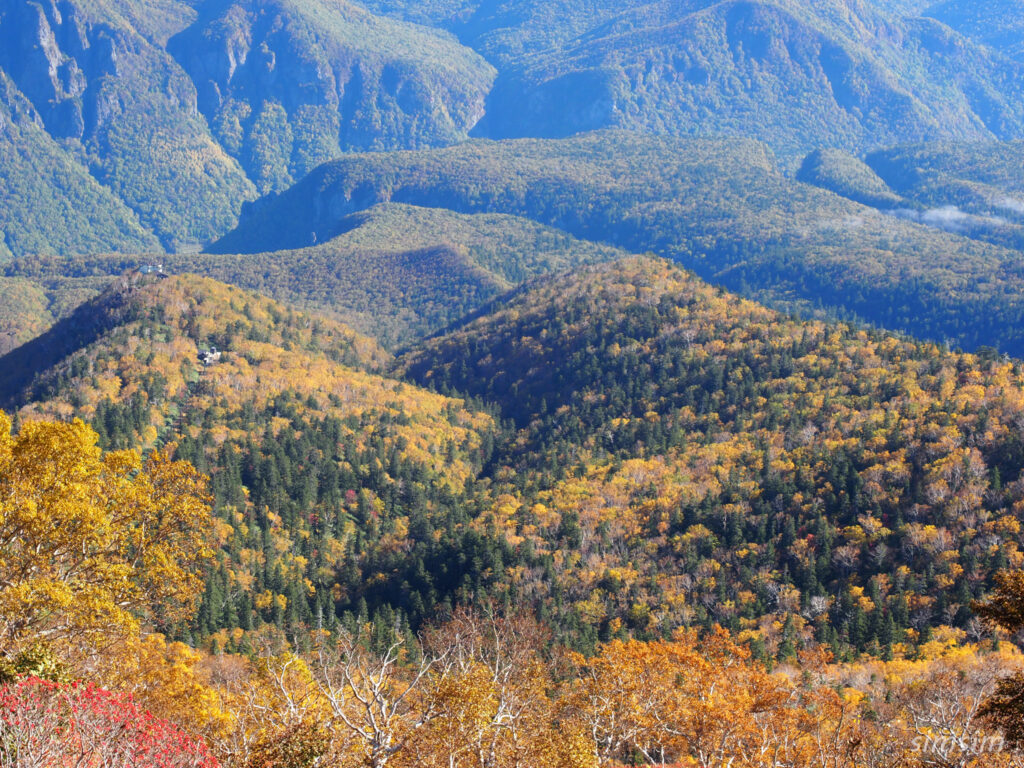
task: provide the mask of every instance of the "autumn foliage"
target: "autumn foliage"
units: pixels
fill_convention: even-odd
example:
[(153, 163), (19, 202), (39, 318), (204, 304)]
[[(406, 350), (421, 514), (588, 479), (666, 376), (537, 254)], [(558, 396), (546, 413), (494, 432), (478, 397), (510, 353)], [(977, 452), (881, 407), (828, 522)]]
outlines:
[[(129, 318), (34, 383), (56, 394), (0, 418), (0, 680), (5, 683), (6, 748), (73, 738), (35, 766), (64, 768), (62, 748), (87, 765), (111, 765), (96, 744), (121, 743), (138, 765), (163, 765), (141, 749), (185, 749), (186, 760), (213, 757), (229, 768), (608, 768), (621, 765), (753, 768), (1015, 768), (1022, 656), (993, 625), (1014, 634), (1021, 626), (1022, 556), (1024, 371), (1012, 362), (976, 358), (844, 326), (799, 322), (719, 294), (665, 263), (636, 259), (563, 284), (543, 284), (516, 306), (441, 339), (408, 370), (446, 395), (380, 373), (387, 361), (345, 329), (205, 281), (174, 279), (128, 292)], [(225, 353), (218, 365), (199, 370), (195, 350), (215, 339)], [(114, 718), (112, 701), (134, 714), (129, 724)]]
[(76, 642), (90, 637), (137, 633), (141, 619), (159, 625), (188, 616), (202, 587), (202, 568), (212, 554), (209, 545), (211, 521), (205, 482), (192, 467), (155, 452), (145, 462), (133, 450), (103, 454), (96, 444), (96, 433), (82, 423), (27, 423), (15, 437), (8, 418), (0, 412), (0, 551), (0, 645), (9, 656), (27, 639)]
[[(84, 424), (27, 423), (16, 437), (3, 432), (2, 527), (7, 537), (0, 608), (6, 640), (0, 675), (0, 742), (6, 767), (214, 766), (214, 759), (233, 768), (594, 768), (624, 764), (780, 768), (882, 768), (942, 766), (1008, 768), (1021, 764), (1012, 747), (1012, 721), (990, 716), (1024, 668), (1020, 654), (1010, 645), (969, 643), (963, 631), (942, 629), (910, 655), (835, 664), (826, 651), (807, 649), (796, 662), (771, 667), (722, 627), (681, 630), (657, 640), (610, 638), (587, 655), (562, 649), (549, 630), (527, 613), (496, 608), (458, 609), (433, 621), (416, 638), (401, 624), (337, 624), (295, 638), (266, 627), (229, 638), (242, 652), (209, 654), (153, 632), (168, 616), (188, 614), (202, 581), (210, 519), (202, 480), (189, 466), (154, 454), (146, 463), (130, 452), (101, 453)], [(1018, 577), (1008, 573), (981, 612), (1014, 630)]]
[(216, 768), (218, 763), (203, 743), (191, 737), (171, 723), (152, 716), (129, 696), (109, 692), (91, 685), (54, 683), (36, 678), (27, 678), (0, 687), (0, 763), (6, 768), (154, 768)]
[[(791, 660), (803, 648), (824, 644), (838, 657), (911, 655), (935, 630), (953, 626), (978, 642), (986, 633), (969, 606), (984, 596), (996, 571), (1024, 564), (1023, 481), (1024, 372), (1016, 362), (967, 354), (843, 324), (796, 319), (723, 293), (662, 260), (634, 258), (529, 285), (482, 316), (392, 361), (369, 341), (339, 324), (212, 281), (186, 276), (123, 287), (88, 305), (105, 319), (101, 336), (66, 353), (20, 390), (19, 420), (81, 417), (96, 428), (102, 446), (161, 446), (211, 476), (214, 560), (187, 631), (192, 641), (239, 652), (248, 633), (272, 626), (296, 637), (351, 621), (400, 622), (405, 633), (477, 599), (528, 603), (566, 645), (591, 655), (600, 641), (668, 638), (678, 626), (725, 627), (764, 662)], [(202, 367), (195, 354), (212, 343), (225, 353), (216, 365)]]
[(1008, 644), (981, 648), (952, 635), (926, 643), (919, 657), (836, 664), (823, 651), (804, 653), (798, 664), (768, 668), (721, 629), (708, 634), (681, 630), (673, 638), (655, 641), (614, 640), (600, 646), (592, 657), (564, 651), (550, 644), (550, 635), (532, 619), (460, 610), (416, 640), (394, 638), (380, 646), (381, 635), (373, 627), (322, 637), (308, 654), (268, 646), (252, 658), (221, 656), (208, 660), (212, 685), (226, 692), (235, 721), (224, 738), (212, 742), (225, 763), (250, 768), (282, 768), (295, 765), (329, 768), (536, 768), (601, 768), (621, 765), (754, 768), (1017, 768), (1024, 764), (999, 729), (982, 717), (983, 704), (1007, 677), (1024, 668), (1024, 658)]
[[(136, 451), (101, 452), (95, 432), (79, 421), (68, 423), (34, 422), (12, 435), (10, 420), (0, 411), (0, 631), (0, 680), (8, 680), (0, 695), (0, 710), (6, 719), (0, 741), (6, 766), (200, 766), (215, 764), (176, 727), (150, 710), (203, 729), (216, 728), (219, 714), (217, 697), (196, 679), (192, 669), (199, 657), (180, 643), (167, 643), (153, 630), (173, 625), (190, 616), (203, 586), (204, 569), (210, 558), (211, 519), (205, 480), (191, 466), (155, 452), (144, 461)], [(110, 693), (91, 685), (63, 682), (76, 676), (137, 692), (137, 697)], [(44, 675), (60, 682), (44, 681), (33, 675)]]

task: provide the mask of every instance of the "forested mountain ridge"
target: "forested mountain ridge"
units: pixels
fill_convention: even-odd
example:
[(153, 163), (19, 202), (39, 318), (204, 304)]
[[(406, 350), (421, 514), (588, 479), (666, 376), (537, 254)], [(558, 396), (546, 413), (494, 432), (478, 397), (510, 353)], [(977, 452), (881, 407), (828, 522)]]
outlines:
[(44, 277), (35, 275), (31, 277), (0, 277), (0, 356), (48, 331), (57, 321), (67, 316), (82, 303), (101, 292), (112, 281), (109, 276), (66, 278), (61, 275), (50, 274)]
[(874, 151), (860, 159), (839, 150), (817, 151), (806, 157), (798, 174), (800, 180), (828, 189), (850, 199), (888, 212), (896, 216), (957, 234), (1019, 250), (1024, 248), (1024, 183), (1016, 170), (1024, 159), (1024, 144), (1017, 142), (945, 143), (907, 145)]
[[(336, 316), (393, 347), (439, 329), (522, 280), (575, 263), (611, 258), (626, 252), (652, 251), (674, 258), (707, 278), (771, 303), (792, 302), (806, 311), (825, 309), (970, 349), (988, 345), (1016, 354), (1020, 348), (1020, 249), (1023, 244), (1020, 181), (1012, 171), (1020, 143), (912, 145), (874, 152), (861, 159), (836, 149), (809, 154), (794, 182), (774, 168), (771, 154), (758, 143), (645, 137), (623, 133), (600, 133), (556, 141), (475, 142), (448, 149), (417, 153), (354, 155), (322, 166), (286, 193), (266, 197), (246, 212), (238, 228), (212, 248), (223, 254), (180, 254), (165, 259), (173, 270), (199, 272)], [(78, 257), (68, 260), (20, 259), (4, 268), (7, 276), (46, 280), (54, 297), (80, 276), (113, 275), (152, 257)]]
[[(987, 39), (975, 14), (949, 2), (927, 10), (861, 2), (608, 3), (516, 2), (408, 4), (397, 2), (296, 3), (289, 0), (68, 2), (7, 0), (0, 7), (3, 138), (10, 160), (1, 170), (8, 186), (0, 256), (36, 253), (79, 254), (101, 250), (196, 250), (230, 229), (245, 201), (260, 193), (284, 190), (319, 164), (347, 152), (395, 150), (454, 144), (468, 136), (563, 136), (598, 128), (627, 128), (649, 133), (756, 138), (773, 147), (790, 165), (812, 149), (836, 147), (856, 154), (905, 142), (1008, 139), (1024, 137), (1021, 64), (1011, 42)], [(1011, 4), (1000, 17), (1016, 24), (1020, 10)]]
[[(945, 623), (965, 626), (967, 600), (980, 595), (992, 570), (1013, 559), (1019, 545), (1006, 516), (1017, 498), (1023, 385), (1016, 365), (942, 353), (939, 349), (840, 326), (796, 321), (714, 290), (668, 263), (639, 257), (544, 280), (501, 301), (488, 314), (409, 353), (400, 363), (413, 379), (495, 404), (517, 427), (502, 438), (487, 417), (453, 412), (434, 395), (330, 361), (378, 371), (388, 360), (373, 344), (336, 325), (207, 280), (128, 275), (48, 334), (3, 358), (4, 371), (26, 371), (28, 358), (46, 367), (31, 380), (4, 378), (5, 402), (21, 397), (20, 419), (81, 414), (114, 446), (178, 441), (178, 454), (212, 471), (224, 519), (250, 508), (240, 489), (292, 511), (276, 535), (292, 536), (308, 503), (331, 515), (358, 501), (364, 520), (376, 495), (384, 504), (381, 535), (416, 508), (389, 485), (396, 473), (421, 472), (426, 514), (446, 497), (465, 533), (477, 529), (505, 564), (537, 569), (552, 554), (544, 579), (505, 584), (499, 569), (486, 589), (530, 596), (576, 642), (592, 643), (619, 625), (642, 634), (676, 622), (722, 622), (777, 653), (785, 638), (769, 630), (765, 617), (791, 624), (787, 642), (820, 641), (857, 649), (914, 641), (901, 633)], [(308, 441), (334, 418), (350, 419), (353, 413), (382, 437), (392, 431), (406, 458), (375, 480), (372, 470), (327, 496), (299, 497), (255, 471), (271, 446), (255, 436), (286, 422)], [(415, 603), (393, 583), (371, 551), (353, 553), (359, 568), (341, 582), (346, 593), (362, 596), (370, 611), (393, 610), (417, 621), (445, 591), (420, 592)], [(941, 545), (950, 570), (924, 573), (907, 550)], [(975, 517), (1006, 545), (984, 554), (975, 546)], [(227, 614), (203, 614), (207, 632), (255, 607), (236, 602)], [(698, 578), (707, 556), (726, 568), (713, 590)], [(859, 590), (877, 596), (878, 612), (847, 613)], [(291, 613), (301, 623), (327, 607), (322, 594)], [(754, 561), (785, 575), (762, 584), (746, 571)], [(557, 550), (578, 536), (583, 560), (563, 563)], [(878, 580), (900, 564), (914, 575), (896, 586)], [(195, 355), (213, 343), (224, 358), (204, 367)], [(939, 582), (946, 586), (941, 606), (921, 600)], [(626, 578), (622, 589), (606, 590), (596, 580)], [(780, 590), (792, 595), (780, 608), (766, 596)], [(454, 419), (452, 427), (429, 426), (431, 418)], [(808, 557), (793, 559), (802, 536)], [(556, 587), (569, 603), (550, 603)], [(388, 417), (389, 401), (407, 403)], [(274, 594), (290, 594), (287, 578)], [(816, 599), (838, 593), (838, 603)], [(692, 538), (694, 551), (677, 549)]]
[(154, 768), (822, 768), (1022, 768), (1024, 764), (1024, 326), (1024, 0), (296, 0), (0, 0), (0, 767)]
[(967, 0), (944, 0), (935, 4), (929, 4), (926, 12), (928, 16), (935, 18), (968, 37), (983, 43), (1018, 61), (1024, 60), (1024, 20), (1021, 15), (1019, 3), (1014, 0), (993, 0), (983, 3), (974, 3)]
[[(160, 257), (169, 273), (197, 273), (335, 318), (393, 349), (443, 329), (526, 279), (580, 265), (623, 257), (619, 249), (578, 239), (525, 218), (497, 214), (466, 215), (443, 209), (385, 203), (348, 216), (342, 224), (343, 234), (311, 247), (254, 254), (177, 254)], [(0, 315), (0, 330), (19, 341), (28, 341), (124, 271), (153, 263), (154, 258), (129, 255), (97, 255), (65, 258), (44, 257), (19, 259), (0, 270), (0, 287), (10, 299), (7, 310)], [(38, 312), (26, 309), (38, 305)]]
[(450, 210), (389, 203), (353, 213), (341, 224), (342, 234), (311, 247), (254, 254), (206, 254), (172, 259), (176, 268), (188, 269), (338, 316), (346, 323), (395, 349), (446, 327), (525, 280), (580, 265), (615, 259), (625, 254), (619, 249), (583, 240), (525, 218), (499, 214), (464, 215)]
[(815, 640), (843, 649), (875, 649), (926, 636), (936, 621), (975, 631), (970, 605), (996, 570), (1019, 560), (1024, 377), (1019, 364), (944, 352), (937, 347), (837, 324), (795, 320), (723, 293), (664, 261), (635, 258), (542, 281), (400, 360), (414, 381), (494, 402), (518, 428), (496, 448), (491, 471), (503, 478), (511, 498), (494, 504), (491, 523), (550, 564), (520, 586), (541, 597), (556, 626), (603, 638), (620, 631), (658, 634), (679, 623), (720, 623), (774, 655)]
[[(727, 293), (664, 259), (634, 256), (533, 279), (396, 358), (338, 322), (205, 278), (130, 270), (44, 335), (0, 358), (0, 394), (14, 413), (16, 438), (0, 414), (0, 461), (19, 461), (3, 481), (43, 510), (57, 492), (64, 515), (82, 493), (122, 500), (130, 482), (144, 493), (152, 487), (204, 514), (197, 577), (190, 581), (195, 610), (162, 614), (116, 642), (119, 662), (58, 634), (0, 667), (24, 686), (27, 673), (59, 678), (74, 663), (75, 674), (133, 691), (146, 706), (197, 733), (231, 766), (248, 756), (351, 748), (321, 698), (336, 664), (371, 664), (383, 653), (385, 674), (407, 682), (426, 664), (429, 676), (414, 700), (458, 702), (431, 717), (429, 734), (458, 722), (467, 696), (487, 695), (494, 676), (475, 660), (478, 653), (518, 654), (500, 668), (546, 707), (537, 721), (543, 729), (588, 712), (592, 695), (621, 702), (623, 689), (679, 699), (671, 723), (685, 717), (705, 684), (748, 703), (741, 714), (751, 733), (776, 716), (810, 750), (825, 717), (874, 734), (877, 711), (897, 713), (883, 743), (854, 741), (867, 754), (911, 755), (913, 728), (899, 719), (935, 694), (982, 697), (1023, 662), (976, 619), (974, 600), (990, 595), (998, 571), (1024, 562), (1020, 515), (1024, 502), (1024, 369), (990, 351), (974, 356), (836, 322), (800, 320)], [(591, 742), (575, 731), (557, 734), (556, 744), (580, 743), (568, 768), (618, 764), (627, 747)], [(715, 700), (698, 714), (702, 729), (734, 726), (738, 708)], [(70, 450), (91, 455), (100, 478), (51, 470)], [(379, 222), (443, 221), (422, 210), (374, 210)], [(449, 758), (471, 736), (443, 734), (427, 755)], [(95, 636), (113, 632), (87, 611), (73, 615)], [(403, 742), (401, 761), (421, 765), (425, 748)], [(306, 702), (287, 726), (273, 719), (295, 701)], [(151, 458), (117, 451), (101, 455), (94, 441), (109, 449), (139, 447)], [(748, 702), (769, 685), (771, 705)], [(38, 475), (47, 483), (39, 493), (24, 483)], [(363, 764), (345, 751), (337, 766)], [(752, 735), (721, 751), (746, 750)], [(460, 652), (474, 683), (462, 682)], [(486, 699), (478, 721), (491, 728)]]
[[(304, 354), (369, 372), (385, 367), (389, 356), (374, 342), (329, 319), (299, 314), (271, 301), (209, 279), (186, 276), (163, 277), (134, 270), (114, 280), (102, 293), (86, 302), (44, 334), (9, 353), (0, 380), (0, 396), (6, 408), (24, 406), (35, 413), (47, 413), (42, 403), (74, 397), (74, 414), (91, 419), (98, 404), (105, 399), (115, 404), (137, 392), (143, 399), (144, 417), (133, 431), (117, 435), (116, 442), (139, 443), (141, 434), (158, 425), (172, 407), (205, 372), (198, 353), (205, 348), (219, 348), (228, 355), (237, 342), (239, 346), (232, 360), (211, 373), (221, 376), (229, 369), (236, 378), (236, 395), (253, 386), (252, 394), (267, 397), (274, 392), (273, 371), (261, 371), (261, 367), (294, 366), (286, 357)], [(140, 442), (152, 447), (154, 436)], [(262, 381), (261, 372), (271, 377)]]
[(879, 211), (786, 177), (775, 165), (771, 152), (758, 142), (654, 137), (622, 132), (598, 132), (561, 140), (476, 141), (438, 150), (348, 156), (322, 166), (284, 194), (264, 198), (247, 208), (238, 227), (211, 249), (224, 253), (301, 247), (336, 236), (349, 215), (384, 201), (443, 207), (462, 212), (511, 214), (526, 217), (585, 239), (609, 243), (635, 253), (652, 252), (672, 258), (703, 277), (767, 301), (790, 301), (812, 310), (822, 306), (858, 316), (878, 325), (972, 348), (989, 344), (1016, 355), (1024, 347), (1017, 330), (1023, 307), (1019, 252)]
[[(305, 313), (209, 279), (186, 275), (164, 278), (130, 272), (44, 335), (0, 358), (0, 398), (19, 422), (82, 418), (94, 427), (104, 448), (167, 449), (212, 476), (221, 547), (213, 572), (206, 574), (207, 593), (194, 624), (173, 628), (180, 635), (209, 643), (211, 633), (285, 622), (296, 633), (310, 629), (316, 617), (365, 608), (367, 596), (374, 610), (389, 609), (402, 580), (415, 578), (427, 603), (406, 614), (420, 621), (443, 598), (451, 602), (458, 588), (468, 596), (484, 575), (469, 576), (459, 569), (473, 549), (497, 550), (466, 525), (466, 488), (482, 467), (498, 426), (490, 414), (382, 374), (391, 359), (378, 345), (332, 320)], [(407, 533), (413, 514), (416, 555), (395, 548)], [(361, 569), (386, 568), (387, 577), (366, 581)], [(424, 558), (434, 563), (428, 575), (422, 572)]]
[[(660, 637), (677, 625), (726, 626), (764, 658), (785, 658), (799, 648), (821, 642), (840, 654), (909, 652), (942, 625), (978, 634), (968, 603), (986, 593), (994, 571), (1020, 559), (1024, 404), (1024, 377), (1017, 363), (967, 355), (839, 324), (797, 320), (722, 292), (664, 260), (633, 257), (537, 280), (484, 308), (474, 319), (407, 352), (393, 365), (379, 347), (336, 323), (206, 279), (129, 274), (48, 334), (0, 359), (0, 371), (38, 369), (32, 380), (3, 378), (4, 399), (21, 421), (78, 415), (91, 421), (108, 447), (174, 445), (175, 454), (211, 474), (223, 545), (196, 620), (176, 630), (196, 640), (277, 624), (299, 638), (315, 623), (362, 615), (413, 628), (444, 607), (479, 598), (532, 606), (562, 641), (584, 649), (616, 636)], [(196, 355), (213, 343), (223, 356), (204, 366)]]

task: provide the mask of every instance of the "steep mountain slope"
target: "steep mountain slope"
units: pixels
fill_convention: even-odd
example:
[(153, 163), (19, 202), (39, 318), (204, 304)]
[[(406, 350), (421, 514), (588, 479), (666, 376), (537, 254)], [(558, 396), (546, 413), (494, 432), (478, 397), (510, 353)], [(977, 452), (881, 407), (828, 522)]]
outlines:
[(134, 210), (165, 247), (172, 249), (208, 240), (229, 226), (243, 200), (252, 190), (242, 171), (211, 138), (202, 119), (195, 114), (195, 89), (169, 56), (134, 28), (116, 5), (94, 2), (58, 3), (53, 0), (31, 4), (10, 0), (0, 3), (0, 66), (32, 104), (47, 132), (74, 154), (81, 154), (95, 177)]
[(7, 148), (0, 173), (12, 186), (2, 221), (6, 244), (0, 244), (0, 256), (39, 253), (78, 254), (101, 251), (193, 250), (222, 234), (236, 221), (241, 204), (257, 192), (283, 188), (319, 163), (350, 150), (431, 146), (458, 142), (479, 119), (494, 73), (484, 60), (442, 32), (378, 17), (348, 3), (259, 0), (188, 2), (181, 0), (45, 0), (40, 3), (2, 0), (0, 12), (0, 139)]
[[(861, 0), (782, 1), (650, 0), (571, 2), (564, 0), (506, 0), (494, 3), (467, 2), (417, 3), (373, 0), (368, 7), (445, 27), (498, 65), (500, 72), (477, 134), (490, 137), (565, 136), (581, 131), (612, 127), (676, 134), (736, 135), (761, 139), (789, 157), (824, 145), (856, 151), (902, 142), (947, 138), (1014, 138), (1023, 135), (1022, 71), (1011, 50), (991, 48), (955, 32), (935, 19), (917, 16), (927, 3), (886, 3)], [(1020, 4), (1003, 4), (998, 29), (1024, 21)], [(951, 14), (935, 13), (935, 17), (953, 25)]]
[(316, 0), (239, 0), (235, 2), (209, 2), (201, 7), (198, 21), (170, 40), (169, 49), (197, 85), (199, 106), (223, 146), (237, 159), (262, 191), (284, 188), (320, 163), (345, 151), (411, 148), (452, 143), (464, 138), (483, 114), (483, 102), (495, 73), (481, 58), (438, 32), (377, 17), (351, 3)]
[(0, 183), (0, 262), (28, 253), (73, 254), (104, 250), (129, 251), (156, 250), (160, 245), (123, 202), (96, 181), (85, 166), (66, 153), (44, 129), (32, 105), (20, 94), (6, 75), (0, 71)]
[(600, 132), (563, 140), (477, 141), (443, 150), (352, 156), (323, 165), (286, 193), (263, 200), (247, 209), (237, 229), (213, 246), (217, 252), (240, 252), (295, 248), (339, 234), (346, 216), (375, 204), (388, 201), (449, 208), (456, 211), (501, 213), (528, 217), (586, 239), (611, 243), (635, 253), (651, 251), (677, 260), (704, 277), (768, 300), (794, 300), (811, 309), (822, 306), (857, 314), (880, 325), (939, 340), (950, 339), (969, 348), (990, 344), (1017, 355), (1024, 351), (1024, 289), (1019, 252), (979, 242), (894, 217), (787, 178), (777, 168), (768, 149), (753, 141), (658, 138), (620, 132)]
[[(9, 182), (0, 257), (142, 250), (195, 251), (232, 227), (244, 202), (258, 193), (281, 192), (322, 162), (354, 150), (389, 150), (450, 145), (473, 131), (488, 136), (563, 136), (590, 128), (623, 127), (665, 134), (726, 134), (763, 139), (788, 162), (822, 146), (854, 153), (914, 140), (1015, 138), (1024, 135), (1024, 70), (1011, 45), (981, 40), (968, 11), (946, 3), (929, 18), (913, 16), (920, 4), (830, 0), (640, 2), (507, 0), (500, 2), (369, 3), (281, 0), (45, 0), (41, 4), (5, 0), (0, 3), (0, 141), (10, 149), (0, 171)], [(1010, 28), (1022, 13), (1012, 4), (1000, 11)]]
[(104, 276), (75, 278), (48, 275), (28, 277), (0, 277), (0, 356), (49, 330), (59, 319), (71, 313), (78, 305), (102, 291), (112, 279)]
[(714, 289), (665, 261), (635, 258), (550, 279), (515, 293), (493, 311), (403, 357), (404, 370), (421, 383), (494, 401), (519, 429), (497, 448), (490, 469), (515, 498), (498, 499), (484, 520), (539, 556), (545, 567), (520, 583), (521, 592), (540, 595), (555, 625), (599, 636), (615, 635), (619, 627), (655, 635), (680, 624), (719, 622), (773, 649), (814, 636), (837, 647), (878, 648), (925, 635), (938, 622), (967, 626), (970, 602), (997, 568), (1019, 556), (1024, 414), (1024, 377), (1019, 364), (946, 353), (938, 348), (837, 324), (800, 322)]
[(1017, 61), (1024, 61), (1024, 7), (1019, 0), (991, 0), (981, 3), (964, 0), (945, 0), (929, 6), (927, 15), (940, 21), (967, 37), (984, 44)]
[(19, 279), (1, 278), (0, 283), (0, 356), (14, 348), (42, 333), (54, 324), (54, 319), (48, 308), (45, 294), (39, 286), (27, 280)]
[(489, 100), (487, 117), (479, 131), (488, 136), (559, 136), (608, 126), (674, 133), (729, 134), (761, 139), (787, 155), (822, 144), (861, 150), (899, 142), (943, 138), (1018, 138), (1024, 131), (1024, 113), (1020, 106), (1024, 73), (1020, 65), (965, 42), (942, 25), (921, 19), (900, 21), (862, 3), (834, 2), (814, 5), (803, 2), (696, 2), (688, 3), (682, 16), (676, 3), (654, 4), (617, 17), (538, 61), (528, 62), (499, 80)]

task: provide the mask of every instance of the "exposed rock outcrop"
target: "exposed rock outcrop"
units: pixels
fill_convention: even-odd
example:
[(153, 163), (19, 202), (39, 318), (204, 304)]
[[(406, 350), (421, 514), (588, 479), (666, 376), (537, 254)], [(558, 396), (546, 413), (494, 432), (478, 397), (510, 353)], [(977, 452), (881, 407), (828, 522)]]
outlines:
[(196, 84), (199, 106), (223, 146), (238, 159), (262, 192), (282, 189), (325, 160), (353, 150), (383, 150), (443, 145), (462, 140), (483, 114), (484, 101), (495, 72), (480, 57), (441, 33), (377, 17), (347, 2), (324, 3), (319, 0), (236, 0), (208, 3), (196, 23), (170, 41), (169, 49)]

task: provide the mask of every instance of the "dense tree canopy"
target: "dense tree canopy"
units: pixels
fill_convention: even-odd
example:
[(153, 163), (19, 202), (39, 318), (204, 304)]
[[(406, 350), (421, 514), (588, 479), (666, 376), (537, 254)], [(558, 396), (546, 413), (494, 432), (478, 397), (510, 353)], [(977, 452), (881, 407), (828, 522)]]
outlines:
[(203, 587), (203, 568), (213, 554), (209, 544), (212, 527), (205, 480), (190, 466), (155, 452), (145, 463), (135, 451), (102, 454), (95, 433), (80, 420), (70, 424), (30, 423), (11, 436), (9, 418), (0, 411), (0, 545), (4, 553), (0, 566), (0, 644), (6, 657), (15, 653), (29, 638), (78, 642), (88, 635), (106, 635), (116, 629), (129, 634), (136, 631), (140, 620), (162, 627), (188, 616)]

